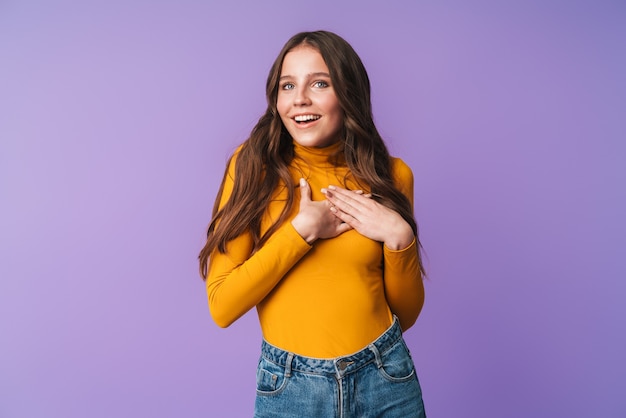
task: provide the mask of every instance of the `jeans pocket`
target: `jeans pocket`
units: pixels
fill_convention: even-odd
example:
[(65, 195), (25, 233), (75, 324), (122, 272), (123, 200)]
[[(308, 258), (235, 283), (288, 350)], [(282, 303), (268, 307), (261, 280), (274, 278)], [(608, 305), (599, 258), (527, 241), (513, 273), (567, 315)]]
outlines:
[(396, 343), (390, 349), (383, 353), (381, 353), (381, 364), (378, 370), (384, 378), (392, 382), (404, 382), (415, 378), (415, 367), (407, 347), (402, 338)]
[(271, 362), (261, 357), (257, 370), (256, 381), (256, 389), (258, 394), (271, 395), (280, 392), (284, 387), (286, 383), (285, 369), (284, 367)]

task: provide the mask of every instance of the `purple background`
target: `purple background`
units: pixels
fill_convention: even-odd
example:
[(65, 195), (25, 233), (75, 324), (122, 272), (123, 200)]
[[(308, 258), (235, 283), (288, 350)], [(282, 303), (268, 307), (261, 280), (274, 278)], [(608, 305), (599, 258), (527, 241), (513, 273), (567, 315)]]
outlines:
[(234, 2), (172, 1), (1, 1), (0, 10), (0, 417), (102, 418), (119, 417), (251, 417), (254, 399), (254, 374), (261, 339), (254, 312), (224, 331), (211, 322), (196, 260), (227, 156), (246, 136), (264, 109), (264, 81), (270, 65), (283, 43), (297, 31), (325, 28), (342, 34), (360, 54), (372, 79), (376, 121), (392, 152), (411, 164), (416, 178), (416, 207), (430, 276), (424, 313), (406, 336), (418, 368), (429, 417), (515, 418), (520, 417), (625, 417), (626, 339), (626, 144), (626, 4), (622, 1), (468, 1), (457, 0), (389, 2), (355, 0)]

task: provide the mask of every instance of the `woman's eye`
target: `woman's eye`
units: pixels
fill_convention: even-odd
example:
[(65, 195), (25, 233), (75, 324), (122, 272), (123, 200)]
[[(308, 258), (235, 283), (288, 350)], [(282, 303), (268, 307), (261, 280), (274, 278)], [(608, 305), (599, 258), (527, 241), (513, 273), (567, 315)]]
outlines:
[(319, 88), (323, 88), (328, 87), (328, 83), (324, 81), (317, 81), (314, 83), (314, 87)]
[(294, 85), (291, 83), (286, 83), (282, 85), (282, 89), (285, 90), (290, 90), (294, 88)]

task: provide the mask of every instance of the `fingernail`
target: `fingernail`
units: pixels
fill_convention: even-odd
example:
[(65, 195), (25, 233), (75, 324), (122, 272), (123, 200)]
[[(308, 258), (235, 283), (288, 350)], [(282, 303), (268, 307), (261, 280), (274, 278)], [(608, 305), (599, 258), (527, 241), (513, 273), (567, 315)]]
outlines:
[(305, 186), (306, 184), (306, 182), (304, 178), (300, 178), (300, 186)]
[(328, 189), (333, 190), (337, 189), (334, 187), (336, 186), (331, 185), (330, 186), (329, 184)]

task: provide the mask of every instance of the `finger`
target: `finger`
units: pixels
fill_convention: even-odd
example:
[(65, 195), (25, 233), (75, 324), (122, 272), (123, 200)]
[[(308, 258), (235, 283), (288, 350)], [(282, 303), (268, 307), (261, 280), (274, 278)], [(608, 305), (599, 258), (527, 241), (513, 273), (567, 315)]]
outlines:
[(337, 206), (344, 211), (350, 211), (350, 207), (356, 209), (357, 206), (363, 206), (366, 200), (370, 200), (363, 196), (347, 190), (339, 188), (331, 185), (326, 189), (322, 189), (322, 192), (326, 195), (327, 199), (331, 201), (332, 204)]
[(311, 191), (307, 181), (303, 178), (301, 178), (299, 182), (300, 186), (301, 200), (301, 202), (310, 202), (311, 200)]
[(354, 228), (357, 223), (358, 223), (358, 219), (354, 216), (351, 214), (344, 211), (337, 207), (333, 206), (329, 209), (334, 215), (352, 228)]
[(337, 186), (330, 185), (328, 188), (332, 194), (334, 191), (334, 197), (342, 199), (344, 201), (354, 205), (360, 204), (361, 205), (372, 205), (366, 202), (371, 202), (372, 193), (367, 193), (362, 190), (351, 191), (337, 187)]
[(340, 234), (348, 231), (354, 228), (345, 222), (338, 225), (337, 230), (338, 234)]
[(370, 193), (366, 193), (362, 190), (355, 190), (354, 193), (367, 198), (371, 198), (372, 194)]
[(327, 189), (332, 193), (337, 196), (342, 198), (345, 200), (351, 200), (358, 199), (364, 195), (363, 190), (352, 191), (333, 185), (329, 185)]

